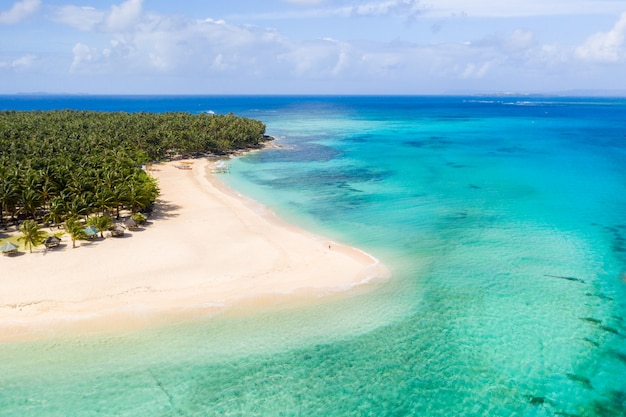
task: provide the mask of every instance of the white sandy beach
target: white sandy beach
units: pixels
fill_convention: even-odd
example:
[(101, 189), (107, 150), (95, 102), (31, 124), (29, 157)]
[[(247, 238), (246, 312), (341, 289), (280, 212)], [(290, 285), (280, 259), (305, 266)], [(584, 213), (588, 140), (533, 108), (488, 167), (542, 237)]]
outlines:
[(155, 325), (177, 318), (209, 316), (235, 304), (267, 305), (294, 294), (310, 300), (387, 276), (387, 271), (375, 259), (362, 252), (313, 235), (285, 224), (260, 205), (236, 195), (207, 174), (208, 160), (193, 160), (193, 170), (176, 169), (175, 162), (153, 166), (152, 174), (158, 178), (161, 195), (149, 225), (118, 238), (108, 237), (90, 242), (80, 241), (74, 250), (68, 235), (64, 235), (62, 247), (46, 251), (42, 246), (14, 257), (0, 257), (0, 341), (60, 336), (67, 332), (86, 332), (135, 329)]

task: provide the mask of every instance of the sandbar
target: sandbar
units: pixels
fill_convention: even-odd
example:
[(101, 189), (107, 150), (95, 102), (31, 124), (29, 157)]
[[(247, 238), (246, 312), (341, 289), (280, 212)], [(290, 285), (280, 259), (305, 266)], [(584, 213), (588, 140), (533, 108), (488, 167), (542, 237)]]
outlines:
[(53, 249), (35, 248), (32, 254), (24, 251), (18, 256), (0, 257), (0, 342), (57, 337), (68, 334), (129, 330), (158, 325), (169, 320), (193, 317), (209, 317), (237, 305), (266, 305), (291, 296), (314, 300), (388, 277), (388, 271), (373, 257), (361, 251), (306, 232), (283, 222), (265, 207), (238, 194), (220, 183), (211, 172), (212, 161), (205, 159), (184, 161), (190, 169), (181, 169), (181, 161), (153, 165), (149, 172), (157, 178), (161, 192), (148, 225), (117, 238), (108, 236), (78, 243), (74, 250), (68, 235), (64, 235), (61, 247)]

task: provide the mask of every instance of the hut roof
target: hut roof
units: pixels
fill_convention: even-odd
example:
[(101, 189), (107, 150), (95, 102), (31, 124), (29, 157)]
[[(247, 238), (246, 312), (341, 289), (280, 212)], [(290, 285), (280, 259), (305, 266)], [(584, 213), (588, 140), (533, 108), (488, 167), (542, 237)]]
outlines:
[(116, 224), (111, 230), (111, 235), (114, 236), (120, 236), (124, 235), (125, 229), (122, 225), (118, 224)]
[(89, 226), (84, 229), (85, 233), (88, 237), (97, 235), (99, 232), (100, 231), (96, 228), (92, 226)]
[(137, 226), (137, 222), (133, 219), (129, 217), (129, 218), (125, 220), (124, 224), (128, 227), (135, 227)]
[(7, 253), (14, 252), (18, 250), (19, 246), (9, 241), (5, 242), (1, 247), (0, 245), (0, 251), (3, 253)]
[(50, 248), (58, 246), (62, 240), (57, 237), (53, 235), (51, 236), (49, 236), (45, 239), (44, 244), (47, 247), (45, 248)]

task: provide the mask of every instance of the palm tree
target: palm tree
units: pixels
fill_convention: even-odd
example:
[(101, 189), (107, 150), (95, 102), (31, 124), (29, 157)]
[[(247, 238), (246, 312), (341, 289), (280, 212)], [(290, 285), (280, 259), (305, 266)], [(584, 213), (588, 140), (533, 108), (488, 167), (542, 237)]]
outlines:
[(39, 197), (45, 209), (57, 190), (55, 184), (51, 182), (45, 182), (38, 191), (39, 193)]
[(124, 187), (126, 191), (126, 202), (129, 206), (132, 212), (134, 213), (153, 204), (156, 200), (159, 194), (159, 189), (156, 180), (142, 171), (137, 171), (127, 178)]
[(21, 199), (18, 201), (21, 205), (21, 209), (27, 217), (35, 218), (35, 213), (41, 205), (41, 201), (40, 196), (33, 188), (25, 188), (22, 190)]
[(54, 197), (50, 202), (49, 211), (44, 217), (44, 221), (48, 223), (52, 223), (53, 225), (57, 226), (63, 221), (66, 214), (66, 210), (65, 203), (61, 197)]
[(71, 238), (72, 242), (72, 248), (76, 248), (75, 241), (82, 239), (86, 239), (87, 237), (82, 224), (75, 216), (65, 221), (65, 228)]
[(89, 201), (85, 195), (77, 195), (79, 196), (74, 196), (74, 198), (66, 204), (66, 208), (69, 214), (74, 217), (83, 216), (88, 216), (90, 212)]
[(105, 213), (111, 211), (115, 206), (115, 193), (109, 188), (105, 185), (101, 183), (96, 190), (93, 197), (94, 204), (94, 208), (104, 215)]
[(16, 184), (17, 181), (12, 181), (11, 178), (7, 178), (0, 182), (0, 223), (2, 220), (2, 218), (5, 211), (11, 214), (11, 217), (14, 217), (15, 213), (15, 209), (19, 198), (19, 190)]
[(99, 113), (101, 112), (67, 111), (42, 112), (0, 112), (0, 223), (9, 217), (16, 222), (18, 213), (34, 220), (41, 211), (48, 211), (47, 221), (61, 222), (68, 212), (75, 216), (88, 216), (96, 211), (102, 214), (115, 210), (126, 208), (135, 212), (151, 205), (158, 197), (158, 186), (138, 166), (150, 160), (164, 157), (167, 149), (176, 149), (187, 154), (210, 151), (242, 148), (257, 144), (264, 139), (265, 125), (259, 121), (227, 115), (192, 115), (185, 112), (157, 114)]
[(39, 226), (36, 221), (30, 220), (26, 220), (21, 224), (20, 229), (23, 235), (19, 237), (18, 240), (23, 241), (26, 247), (30, 247), (29, 248), (31, 254), (33, 246), (37, 246), (43, 243), (46, 237), (46, 233), (41, 230)]
[(96, 228), (100, 231), (101, 238), (104, 238), (103, 232), (112, 228), (113, 224), (113, 220), (108, 216), (101, 216), (97, 217), (89, 217), (87, 224)]

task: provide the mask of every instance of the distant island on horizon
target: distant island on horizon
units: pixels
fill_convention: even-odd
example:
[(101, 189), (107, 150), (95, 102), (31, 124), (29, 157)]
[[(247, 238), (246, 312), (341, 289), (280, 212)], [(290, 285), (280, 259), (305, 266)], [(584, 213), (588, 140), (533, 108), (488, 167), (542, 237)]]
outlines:
[(73, 93), (67, 92), (30, 92), (0, 93), (0, 96), (10, 97), (21, 96), (48, 96), (89, 97), (152, 97), (150, 96), (173, 97), (209, 97), (213, 96), (218, 97), (243, 97), (247, 96), (254, 97), (270, 97), (274, 96), (279, 97), (283, 96), (290, 97), (298, 96), (307, 97), (327, 97), (340, 96), (351, 97), (368, 96), (372, 97), (399, 96), (431, 97), (462, 96), (493, 97), (592, 97), (619, 98), (626, 97), (626, 90), (586, 89), (572, 89), (568, 90), (549, 92), (535, 92), (501, 91), (484, 92), (476, 91), (451, 91), (439, 93), (427, 93), (405, 94), (389, 93), (391, 94), (371, 93), (355, 93), (343, 94), (321, 93), (317, 94), (307, 93), (281, 93), (269, 94), (265, 93), (261, 94), (252, 93), (248, 94), (234, 93), (219, 93), (215, 94), (209, 93), (192, 94), (178, 93), (97, 93), (77, 92)]

